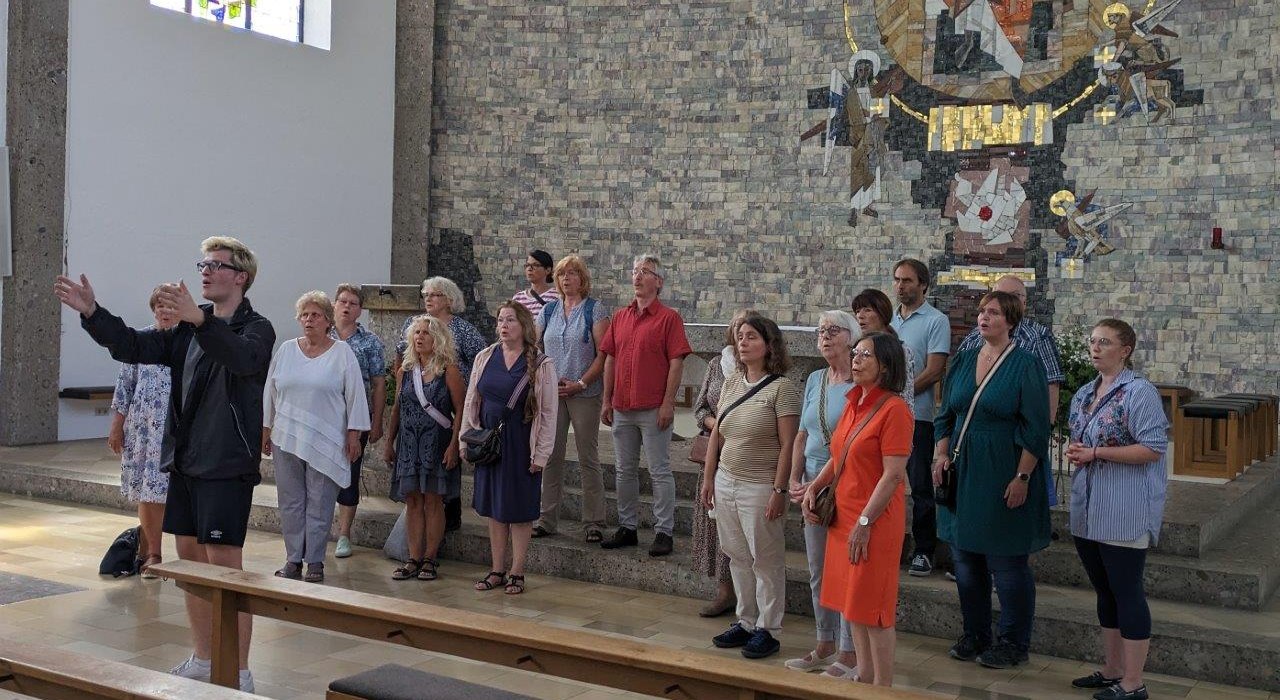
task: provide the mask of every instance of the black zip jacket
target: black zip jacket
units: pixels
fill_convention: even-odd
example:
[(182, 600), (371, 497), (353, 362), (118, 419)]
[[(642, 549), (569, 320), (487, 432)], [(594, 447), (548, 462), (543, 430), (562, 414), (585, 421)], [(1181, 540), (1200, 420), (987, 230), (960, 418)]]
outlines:
[[(191, 478), (212, 479), (240, 478), (257, 483), (260, 479), (263, 392), (276, 335), (270, 321), (254, 311), (247, 297), (242, 301), (229, 322), (214, 317), (212, 304), (201, 305), (206, 321), (198, 327), (183, 321), (170, 330), (135, 330), (99, 305), (92, 315), (81, 320), (82, 327), (117, 360), (124, 363), (163, 365), (170, 368), (172, 389), (162, 448), (162, 471), (171, 471)], [(183, 403), (182, 380), (189, 344), (197, 341), (204, 352), (197, 361), (188, 402)]]

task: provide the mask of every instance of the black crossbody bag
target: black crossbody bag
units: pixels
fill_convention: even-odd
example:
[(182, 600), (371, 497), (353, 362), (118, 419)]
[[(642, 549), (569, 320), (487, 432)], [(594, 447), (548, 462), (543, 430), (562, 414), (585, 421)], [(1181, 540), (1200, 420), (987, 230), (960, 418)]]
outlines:
[[(501, 448), (502, 434), (505, 424), (505, 419), (493, 428), (473, 428), (463, 433), (459, 438), (464, 445), (464, 458), (474, 466), (486, 466), (497, 463), (501, 457)], [(506, 404), (507, 411), (512, 410), (521, 392), (529, 384), (529, 377), (534, 368), (527, 368), (525, 374), (515, 387)], [(543, 356), (539, 355), (535, 361), (535, 367), (541, 364)]]
[(934, 499), (936, 504), (954, 509), (957, 503), (958, 481), (958, 470), (960, 466), (961, 448), (971, 420), (979, 399), (988, 384), (995, 375), (1014, 347), (1015, 342), (1010, 342), (976, 389), (961, 429), (951, 450), (951, 463), (950, 468), (943, 470), (941, 483), (934, 486)]

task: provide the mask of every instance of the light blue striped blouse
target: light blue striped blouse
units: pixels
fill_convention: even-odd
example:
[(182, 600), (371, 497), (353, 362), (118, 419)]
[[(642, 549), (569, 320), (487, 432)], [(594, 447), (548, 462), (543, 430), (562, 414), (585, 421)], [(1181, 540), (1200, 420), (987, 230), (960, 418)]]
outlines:
[(1161, 455), (1157, 461), (1145, 464), (1122, 464), (1100, 459), (1074, 472), (1072, 483), (1070, 522), (1072, 535), (1096, 541), (1131, 542), (1149, 535), (1152, 546), (1157, 542), (1166, 497), (1167, 475), (1166, 461), (1168, 424), (1158, 390), (1152, 384), (1129, 369), (1124, 369), (1092, 414), (1087, 411), (1098, 388), (1099, 378), (1081, 388), (1073, 397), (1070, 413), (1071, 439), (1092, 448), (1141, 444)]

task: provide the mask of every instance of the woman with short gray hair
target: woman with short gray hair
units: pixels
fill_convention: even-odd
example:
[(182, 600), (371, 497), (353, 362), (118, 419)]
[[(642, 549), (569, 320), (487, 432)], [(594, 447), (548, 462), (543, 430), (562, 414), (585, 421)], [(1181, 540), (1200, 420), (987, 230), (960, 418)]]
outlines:
[[(817, 349), (828, 365), (811, 373), (805, 383), (799, 430), (794, 443), (789, 488), (791, 502), (799, 504), (808, 486), (831, 458), (830, 445), (835, 428), (845, 408), (846, 396), (853, 388), (851, 352), (858, 326), (852, 315), (842, 310), (830, 310), (820, 313), (816, 333)], [(804, 522), (804, 536), (810, 574), (810, 588), (816, 627), (816, 647), (804, 656), (786, 661), (786, 668), (802, 671), (824, 669), (824, 675), (840, 678), (851, 678), (856, 672), (857, 662), (850, 624), (837, 612), (820, 604), (828, 527), (817, 523)]]
[(324, 558), (338, 492), (350, 484), (352, 462), (360, 455), (360, 432), (370, 429), (370, 416), (358, 361), (351, 347), (328, 336), (334, 317), (333, 305), (322, 291), (310, 291), (298, 299), (296, 309), (303, 336), (283, 343), (272, 359), (264, 390), (262, 453), (273, 457), (282, 532), (286, 550), (286, 564), (274, 575), (317, 583), (324, 580)]

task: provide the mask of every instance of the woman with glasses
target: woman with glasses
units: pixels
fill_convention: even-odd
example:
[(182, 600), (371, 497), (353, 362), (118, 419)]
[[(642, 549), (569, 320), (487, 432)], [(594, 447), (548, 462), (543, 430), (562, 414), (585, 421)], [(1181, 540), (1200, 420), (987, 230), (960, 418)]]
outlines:
[[(820, 313), (817, 330), (817, 347), (828, 366), (811, 373), (806, 380), (799, 431), (794, 444), (789, 489), (792, 503), (800, 503), (807, 487), (831, 458), (830, 447), (834, 430), (845, 409), (846, 395), (853, 387), (851, 354), (853, 333), (856, 323), (850, 314), (841, 310), (830, 310)], [(816, 522), (804, 522), (804, 533), (817, 640), (816, 647), (803, 657), (786, 661), (786, 668), (802, 671), (824, 669), (824, 675), (841, 678), (854, 674), (857, 663), (851, 629), (838, 610), (823, 607), (820, 602), (828, 528)]]
[(351, 483), (351, 463), (361, 454), (360, 433), (370, 428), (370, 415), (358, 361), (351, 347), (328, 336), (334, 320), (334, 309), (326, 294), (312, 290), (298, 299), (295, 310), (303, 335), (282, 344), (271, 361), (263, 397), (262, 452), (274, 457), (281, 526), (286, 552), (286, 564), (274, 575), (316, 583), (324, 580), (324, 558), (338, 493)]
[(1161, 525), (1167, 484), (1166, 455), (1168, 425), (1157, 388), (1133, 371), (1131, 361), (1137, 338), (1131, 325), (1119, 319), (1103, 319), (1092, 330), (1089, 337), (1090, 359), (1100, 375), (1073, 395), (1070, 411), (1071, 442), (1065, 455), (1075, 469), (1072, 479), (1070, 525), (1078, 554), (1095, 591), (1104, 652), (1102, 669), (1072, 682), (1073, 687), (1097, 689), (1097, 700), (1145, 700), (1148, 696), (1142, 677), (1150, 641), (1151, 617), (1142, 584), (1147, 550), (1156, 544)]
[(553, 269), (554, 265), (552, 256), (546, 251), (536, 249), (529, 252), (524, 267), (524, 275), (529, 284), (528, 288), (519, 291), (511, 298), (529, 310), (532, 317), (536, 319), (540, 317), (543, 307), (552, 301), (560, 298), (559, 292), (554, 283)]

